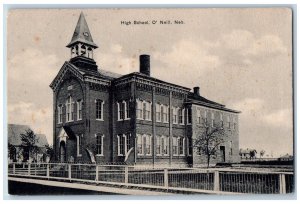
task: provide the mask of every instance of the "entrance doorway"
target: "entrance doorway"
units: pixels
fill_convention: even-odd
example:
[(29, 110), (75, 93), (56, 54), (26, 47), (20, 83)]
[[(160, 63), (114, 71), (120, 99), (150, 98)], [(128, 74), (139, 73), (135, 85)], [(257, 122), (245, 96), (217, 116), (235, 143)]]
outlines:
[(220, 146), (220, 150), (221, 162), (225, 162), (225, 146)]
[(66, 146), (64, 141), (63, 140), (60, 144), (60, 162), (63, 163), (66, 161)]

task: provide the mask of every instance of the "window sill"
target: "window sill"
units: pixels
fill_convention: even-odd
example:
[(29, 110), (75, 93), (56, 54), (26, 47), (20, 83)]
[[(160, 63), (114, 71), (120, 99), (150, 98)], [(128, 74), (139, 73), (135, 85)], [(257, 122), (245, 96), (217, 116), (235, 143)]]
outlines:
[(128, 118), (124, 119), (119, 119), (116, 121), (126, 121), (131, 119), (132, 118)]
[(79, 119), (77, 119), (77, 121), (81, 121), (83, 119), (81, 118)]
[(80, 155), (77, 155), (77, 157), (82, 157), (81, 153)]
[(66, 121), (66, 123), (74, 122), (74, 120), (69, 120), (71, 121)]
[(102, 119), (96, 119), (96, 121), (105, 121)]
[(161, 157), (166, 157), (170, 155), (167, 154), (158, 154), (160, 155), (155, 155)]
[(94, 156), (105, 156), (102, 154), (97, 154)]

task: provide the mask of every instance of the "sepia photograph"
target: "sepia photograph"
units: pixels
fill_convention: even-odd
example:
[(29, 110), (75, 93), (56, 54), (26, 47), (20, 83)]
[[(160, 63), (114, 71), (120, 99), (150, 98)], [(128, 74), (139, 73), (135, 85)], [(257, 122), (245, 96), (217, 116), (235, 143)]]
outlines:
[(220, 196), (225, 195), (238, 196), (263, 194), (272, 195), (279, 194), (292, 197), (295, 193), (294, 137), (293, 42), (293, 10), (289, 7), (276, 7), (259, 8), (95, 8), (57, 9), (53, 8), (9, 9), (5, 20), (7, 25), (6, 37), (7, 49), (6, 67), (7, 105), (7, 134), (3, 137), (6, 142), (7, 189), (10, 196), (30, 195), (34, 196), (61, 195), (123, 195), (141, 196), (208, 195)]

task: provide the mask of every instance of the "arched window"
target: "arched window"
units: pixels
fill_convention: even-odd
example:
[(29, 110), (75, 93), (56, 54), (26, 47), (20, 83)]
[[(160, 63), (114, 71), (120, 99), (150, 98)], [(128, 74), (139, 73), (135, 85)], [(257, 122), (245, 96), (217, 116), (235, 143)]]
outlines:
[(66, 122), (69, 122), (74, 120), (74, 102), (71, 96), (70, 95), (67, 99), (66, 106)]

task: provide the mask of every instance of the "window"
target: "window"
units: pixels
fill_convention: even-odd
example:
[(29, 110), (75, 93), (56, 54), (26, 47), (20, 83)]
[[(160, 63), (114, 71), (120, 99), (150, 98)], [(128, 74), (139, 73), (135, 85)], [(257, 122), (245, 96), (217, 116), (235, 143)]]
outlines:
[(104, 135), (100, 134), (96, 134), (96, 155), (99, 156), (103, 156), (103, 141)]
[(128, 100), (125, 106), (125, 117), (126, 119), (130, 119), (131, 118), (130, 111), (130, 103)]
[(178, 124), (178, 108), (174, 107), (172, 108), (173, 110), (173, 124)]
[(229, 155), (233, 155), (232, 146), (232, 141), (229, 141), (229, 146), (230, 150)]
[(187, 143), (188, 141), (188, 155), (192, 155), (193, 153), (193, 142), (192, 138), (188, 138)]
[(179, 155), (184, 155), (185, 153), (184, 142), (185, 138), (181, 137), (178, 138), (179, 144), (178, 143), (179, 147)]
[(179, 118), (178, 121), (179, 119), (179, 124), (184, 124), (184, 116), (185, 114), (184, 113), (185, 109), (180, 108), (178, 111)]
[(143, 151), (144, 153), (143, 148), (143, 140), (142, 135), (137, 135), (137, 154), (139, 155), (143, 155), (144, 154)]
[(211, 114), (211, 126), (214, 127), (215, 127), (215, 117), (213, 111)]
[(117, 102), (118, 110), (118, 120), (124, 120), (125, 118), (125, 110), (126, 102), (122, 101), (124, 102)]
[(120, 102), (117, 102), (118, 110), (118, 120), (123, 120), (130, 119), (130, 105), (129, 101), (124, 101)]
[(78, 100), (77, 103), (77, 120), (82, 120), (82, 100)]
[(82, 135), (78, 135), (76, 136), (77, 138), (77, 156), (82, 156), (81, 151), (82, 141), (82, 137), (81, 139)]
[(235, 131), (236, 127), (236, 120), (237, 119), (233, 118), (233, 128)]
[(131, 145), (130, 139), (131, 141), (131, 135), (132, 134), (128, 133), (126, 135), (126, 150), (124, 151), (128, 152), (130, 150), (131, 146), (130, 143)]
[(96, 119), (99, 120), (103, 120), (103, 109), (104, 101), (103, 101), (99, 99), (98, 99), (95, 101), (96, 105)]
[(161, 122), (161, 105), (160, 104), (156, 104), (156, 122)]
[(156, 136), (156, 153), (157, 155), (161, 155), (162, 151), (161, 152), (162, 148), (161, 149), (162, 146), (161, 145), (162, 137), (158, 136)]
[(228, 128), (229, 130), (231, 128), (230, 117), (231, 116), (227, 116), (227, 120)]
[(144, 101), (143, 104), (143, 119), (146, 120), (151, 120), (151, 102)]
[(118, 144), (118, 156), (124, 156), (125, 154), (125, 136), (124, 138), (123, 134), (119, 134), (118, 136), (117, 134)]
[(178, 138), (176, 137), (171, 138), (173, 139), (173, 155), (178, 155)]
[(169, 137), (163, 136), (162, 135), (161, 140), (162, 154), (164, 155), (168, 155), (169, 149)]
[(223, 118), (223, 114), (221, 112), (220, 114), (220, 122), (222, 124), (220, 124), (222, 128), (224, 125)]
[(73, 85), (69, 85), (67, 88), (67, 90), (72, 90), (73, 89)]
[(163, 121), (164, 123), (168, 123), (169, 121), (169, 107), (167, 105), (163, 105), (163, 110), (162, 108), (163, 112), (162, 113), (163, 117)]
[(136, 103), (137, 103), (136, 115), (137, 119), (143, 119), (143, 101), (139, 100), (138, 99)]
[(74, 119), (74, 102), (71, 96), (69, 96), (66, 103), (66, 121), (69, 122), (73, 121)]
[(207, 111), (205, 109), (204, 114), (204, 121), (203, 122), (206, 127), (207, 123)]
[(152, 153), (152, 147), (151, 149), (152, 145), (152, 138), (151, 140), (152, 136), (150, 135), (145, 135), (145, 141), (144, 139), (145, 143), (145, 151), (146, 155), (151, 155)]
[(128, 151), (129, 151), (131, 146), (130, 144), (130, 140), (131, 134), (129, 133), (125, 134), (119, 134), (117, 135), (118, 143), (118, 156), (125, 156)]
[(58, 123), (62, 123), (62, 118), (63, 110), (62, 112), (63, 107), (64, 106), (60, 105), (58, 107)]
[(187, 124), (191, 124), (192, 122), (192, 110), (193, 109), (189, 108), (187, 110)]
[(197, 109), (197, 123), (200, 124), (201, 122), (201, 114), (200, 109)]

